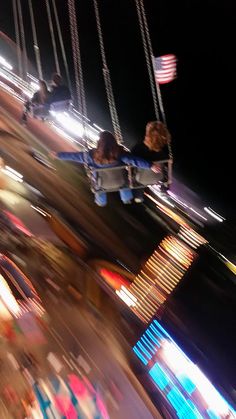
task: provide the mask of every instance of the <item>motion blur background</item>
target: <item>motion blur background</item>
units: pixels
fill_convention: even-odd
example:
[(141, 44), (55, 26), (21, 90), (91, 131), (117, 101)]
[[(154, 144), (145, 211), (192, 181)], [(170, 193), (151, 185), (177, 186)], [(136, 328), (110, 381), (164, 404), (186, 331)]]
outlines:
[[(155, 56), (173, 52), (178, 58), (178, 77), (176, 81), (162, 87), (168, 123), (173, 136), (173, 146), (175, 154), (175, 170), (189, 181), (191, 188), (217, 202), (217, 210), (233, 213), (232, 204), (234, 199), (231, 186), (233, 175), (233, 154), (230, 149), (234, 135), (234, 124), (235, 70), (236, 70), (234, 33), (236, 14), (236, 4), (231, 0), (216, 3), (211, 0), (194, 1), (182, 0), (178, 2), (167, 0), (146, 0), (145, 4)], [(102, 0), (99, 4), (104, 34), (104, 38), (119, 115), (126, 143), (130, 145), (142, 140), (146, 122), (154, 118), (151, 94), (138, 24), (134, 0)], [(85, 84), (87, 94), (89, 118), (106, 128), (111, 128), (102, 75), (101, 62), (92, 1), (83, 0), (77, 3), (78, 20)], [(46, 79), (50, 79), (51, 74), (54, 70), (53, 55), (51, 48), (49, 28), (43, 23), (46, 18), (46, 6), (42, 7), (42, 0), (33, 0), (39, 40)], [(11, 3), (4, 1), (0, 7), (0, 26), (2, 31), (14, 38)], [(58, 11), (67, 51), (71, 53), (68, 16), (66, 12), (67, 2), (63, 0), (57, 0)], [(32, 38), (28, 7), (26, 2), (23, 8), (27, 39)], [(33, 43), (27, 42), (28, 56), (34, 61)], [(69, 53), (71, 72), (73, 76), (73, 63)]]

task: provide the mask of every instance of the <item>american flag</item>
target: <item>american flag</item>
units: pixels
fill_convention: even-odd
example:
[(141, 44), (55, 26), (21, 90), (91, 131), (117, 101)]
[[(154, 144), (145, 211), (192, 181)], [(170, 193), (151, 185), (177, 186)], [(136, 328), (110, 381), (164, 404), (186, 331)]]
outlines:
[(155, 57), (153, 58), (153, 62), (155, 78), (157, 83), (162, 84), (168, 83), (172, 81), (176, 78), (177, 74), (176, 69), (177, 59), (175, 55), (173, 54), (169, 54), (159, 57)]

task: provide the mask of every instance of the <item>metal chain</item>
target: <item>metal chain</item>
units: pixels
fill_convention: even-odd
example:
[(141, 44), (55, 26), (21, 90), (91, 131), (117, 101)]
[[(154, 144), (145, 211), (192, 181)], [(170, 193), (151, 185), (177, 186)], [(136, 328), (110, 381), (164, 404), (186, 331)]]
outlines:
[(78, 101), (78, 106), (79, 110), (83, 117), (88, 118), (87, 117), (87, 110), (85, 94), (83, 78), (82, 65), (81, 61), (80, 46), (78, 31), (78, 27), (77, 22), (75, 5), (74, 0), (68, 0), (69, 16), (71, 32), (72, 49), (75, 73), (76, 89)]
[(88, 160), (88, 150), (89, 152), (87, 129), (87, 109), (85, 91), (84, 86), (82, 66), (81, 58), (79, 37), (77, 21), (76, 13), (75, 4), (74, 0), (68, 0), (68, 6), (70, 26), (72, 48), (74, 67), (76, 87), (77, 98), (77, 102), (78, 108), (82, 118), (82, 122), (85, 142), (85, 150), (86, 148), (84, 166), (87, 174), (90, 179), (92, 179), (92, 175)]
[[(152, 68), (155, 68), (153, 67), (154, 61), (153, 63), (154, 57), (152, 46), (149, 29), (144, 5), (143, 0), (139, 0), (140, 2), (141, 11), (143, 20), (146, 37), (149, 51), (152, 59)], [(166, 124), (166, 117), (165, 113), (164, 108), (160, 86), (157, 80), (155, 80), (155, 85), (157, 93), (158, 101), (160, 109), (162, 115), (162, 119), (165, 124)]]
[(17, 8), (16, 0), (12, 0), (13, 9), (13, 13), (15, 30), (16, 43), (17, 49), (18, 67), (19, 74), (20, 78), (23, 78), (23, 73), (22, 56), (21, 51), (20, 36), (18, 19)]
[(112, 86), (109, 69), (105, 68), (103, 68), (103, 72), (105, 85), (108, 103), (110, 111), (111, 118), (115, 136), (117, 140), (121, 145), (123, 142), (122, 134), (120, 126), (119, 121), (119, 120), (115, 104), (115, 100), (114, 98)]
[(56, 43), (56, 41), (53, 27), (51, 11), (50, 7), (49, 0), (45, 0), (47, 12), (49, 26), (51, 37), (53, 49), (55, 64), (56, 71), (59, 75), (60, 73), (60, 69), (58, 57)]
[(43, 79), (42, 65), (41, 62), (40, 51), (38, 43), (36, 28), (35, 23), (33, 8), (32, 4), (32, 0), (28, 0), (29, 9), (30, 13), (31, 23), (33, 36), (34, 48), (35, 55), (37, 67), (38, 75), (39, 79)]
[(107, 63), (105, 50), (102, 30), (98, 4), (97, 0), (93, 0), (98, 34), (100, 47), (100, 51), (102, 59), (104, 80), (106, 92), (110, 113), (113, 129), (116, 137), (119, 143), (123, 143), (122, 133), (121, 130), (117, 111), (115, 101), (109, 69)]
[(17, 4), (19, 20), (19, 24), (21, 37), (22, 46), (23, 54), (23, 60), (24, 66), (23, 73), (23, 77), (26, 81), (28, 70), (28, 64), (26, 47), (25, 36), (23, 19), (22, 12), (21, 4), (21, 0), (17, 0)]
[(57, 9), (56, 5), (55, 0), (52, 0), (53, 9), (56, 23), (59, 41), (60, 42), (61, 50), (65, 68), (68, 85), (68, 86), (71, 92), (72, 90), (72, 86), (70, 77), (68, 64), (65, 49), (62, 34), (61, 28), (58, 15)]
[(100, 16), (99, 11), (98, 4), (96, 0), (93, 0), (96, 20), (98, 35), (99, 39), (101, 56), (104, 69), (105, 68), (107, 68), (106, 54), (105, 51), (103, 36), (102, 32)]
[(81, 110), (80, 89), (79, 86), (80, 86), (79, 79), (78, 68), (76, 51), (75, 40), (75, 34), (74, 23), (73, 14), (75, 13), (74, 6), (69, 0), (68, 1), (68, 8), (70, 25), (71, 41), (72, 47), (72, 51), (74, 67), (75, 78), (76, 92), (77, 97), (76, 98), (76, 104), (79, 110), (80, 112)]
[[(164, 122), (166, 126), (166, 117), (159, 83), (155, 79), (153, 72), (154, 57), (151, 40), (145, 9), (143, 0), (135, 0), (137, 9), (140, 26), (142, 37), (146, 60), (148, 68), (150, 81), (152, 92), (154, 104), (155, 113), (158, 121), (159, 119), (159, 114), (158, 107), (156, 99), (158, 99), (158, 103), (160, 108), (161, 113), (163, 122)], [(172, 147), (170, 142), (168, 142), (168, 153), (171, 160), (173, 159)], [(171, 172), (171, 169), (168, 171)], [(156, 112), (157, 109), (157, 114)]]
[(152, 95), (156, 119), (159, 120), (160, 118), (158, 105), (157, 96), (156, 85), (154, 76), (153, 71), (151, 56), (151, 52), (149, 48), (148, 42), (146, 36), (145, 25), (143, 19), (143, 15), (141, 6), (139, 0), (135, 0), (138, 17), (141, 33), (143, 44), (146, 61), (149, 77), (150, 84)]

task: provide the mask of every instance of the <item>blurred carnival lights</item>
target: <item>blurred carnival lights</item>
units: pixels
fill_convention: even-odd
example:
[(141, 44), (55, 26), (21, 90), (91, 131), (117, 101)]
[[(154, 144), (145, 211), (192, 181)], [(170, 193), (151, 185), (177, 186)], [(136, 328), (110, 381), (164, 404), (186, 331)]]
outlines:
[(128, 291), (136, 298), (135, 305), (131, 305), (131, 308), (140, 319), (146, 323), (151, 319), (173, 291), (179, 283), (191, 265), (195, 256), (193, 252), (188, 246), (184, 244), (175, 236), (168, 236), (163, 239), (158, 248), (147, 261), (143, 269), (137, 276)]
[(13, 69), (12, 65), (7, 61), (4, 57), (0, 56), (0, 65), (7, 69), (8, 70), (12, 71)]
[(2, 172), (9, 177), (17, 182), (22, 183), (23, 181), (23, 175), (18, 172), (12, 168), (6, 165), (6, 166), (1, 169)]
[(0, 275), (0, 297), (3, 303), (9, 311), (11, 313), (15, 316), (18, 317), (20, 313), (20, 309), (19, 305), (13, 295), (6, 281), (3, 277), (4, 276)]
[(196, 364), (194, 364), (180, 348), (157, 320), (153, 320), (133, 348), (134, 353), (144, 365), (149, 378), (153, 381), (160, 392), (171, 409), (171, 414), (174, 413), (173, 417), (186, 418), (206, 418), (231, 419), (235, 418), (235, 411), (228, 403), (203, 373)]
[(121, 290), (116, 290), (116, 294), (130, 307), (135, 307), (137, 300), (137, 299), (123, 284), (120, 289)]
[(196, 386), (207, 403), (210, 409), (214, 409), (221, 415), (228, 413), (228, 404), (222, 397), (211, 383), (207, 378), (196, 365), (191, 362), (187, 357), (180, 349), (177, 345), (170, 341), (166, 340), (163, 345), (163, 357), (164, 359), (175, 374), (176, 377), (181, 379), (181, 376), (187, 376)]
[(225, 218), (221, 216), (209, 207), (204, 207), (205, 212), (206, 212), (213, 218), (220, 222), (226, 221), (225, 220)]

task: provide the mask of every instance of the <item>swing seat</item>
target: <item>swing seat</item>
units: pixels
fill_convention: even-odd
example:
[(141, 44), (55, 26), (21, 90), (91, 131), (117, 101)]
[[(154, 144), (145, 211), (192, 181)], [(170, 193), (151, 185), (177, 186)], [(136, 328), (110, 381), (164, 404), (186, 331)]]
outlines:
[(154, 173), (153, 171), (145, 169), (137, 169), (136, 171), (134, 181), (135, 179), (135, 184), (145, 186), (156, 184), (158, 184), (161, 180), (162, 182), (163, 174), (161, 173)]
[(43, 105), (38, 105), (36, 106), (37, 105), (33, 106), (32, 111), (33, 117), (37, 119), (46, 119), (48, 116), (48, 108), (47, 108)]
[(51, 103), (50, 107), (50, 111), (59, 112), (66, 112), (70, 110), (72, 106), (72, 101), (69, 99), (65, 100), (64, 100)]
[(155, 185), (166, 182), (166, 176), (168, 177), (168, 173), (166, 174), (166, 170), (169, 160), (158, 162), (160, 166), (160, 172), (156, 173), (149, 169), (144, 169), (128, 166), (120, 166), (107, 168), (91, 169), (92, 174), (91, 178), (92, 184), (91, 189), (93, 193), (100, 192), (114, 192), (124, 188), (134, 189), (143, 188), (147, 186)]
[(62, 101), (53, 102), (50, 106), (48, 105), (40, 105), (34, 106), (32, 110), (33, 116), (34, 118), (41, 119), (49, 119), (50, 117), (49, 111), (56, 112), (67, 112), (71, 109), (72, 105), (72, 101), (70, 100), (64, 100)]
[(133, 182), (134, 188), (140, 187), (143, 186), (143, 187), (151, 185), (156, 185), (164, 181), (165, 173), (164, 169), (165, 165), (165, 163), (168, 163), (168, 160), (165, 161), (157, 162), (160, 167), (160, 172), (156, 173), (153, 171), (149, 169), (134, 168), (133, 171)]
[(112, 192), (117, 191), (123, 188), (129, 187), (128, 172), (126, 166), (118, 167), (95, 169), (92, 170), (92, 192)]

